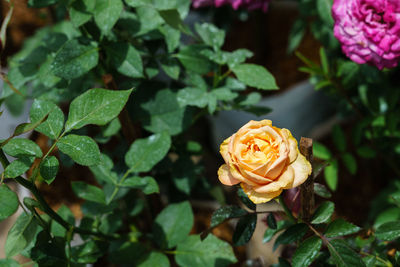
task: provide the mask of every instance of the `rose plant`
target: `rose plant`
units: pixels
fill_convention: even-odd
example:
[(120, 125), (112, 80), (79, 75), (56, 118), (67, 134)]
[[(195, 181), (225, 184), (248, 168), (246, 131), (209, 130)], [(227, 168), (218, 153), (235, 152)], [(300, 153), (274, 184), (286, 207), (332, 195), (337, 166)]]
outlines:
[[(352, 125), (351, 130), (336, 125), (332, 131), (332, 147), (303, 138), (298, 143), (289, 130), (275, 127), (270, 120), (250, 121), (222, 143), (220, 150), (224, 163), (212, 177), (206, 176), (204, 158), (210, 148), (201, 136), (205, 116), (211, 116), (221, 110), (242, 110), (264, 116), (270, 109), (254, 105), (262, 98), (259, 90), (278, 90), (273, 76), (264, 67), (246, 62), (253, 54), (248, 50), (224, 51), (225, 32), (211, 23), (185, 23), (191, 5), (198, 6), (212, 1), (111, 0), (39, 1), (29, 0), (28, 5), (34, 8), (44, 8), (53, 14), (51, 22), (26, 40), (21, 50), (7, 59), (8, 72), (0, 72), (5, 85), (0, 95), (0, 106), (17, 115), (28, 100), (32, 100), (28, 121), (17, 126), (11, 135), (0, 141), (0, 162), (3, 167), (0, 182), (0, 220), (5, 220), (18, 211), (18, 217), (7, 235), (4, 259), (0, 259), (0, 265), (19, 266), (15, 256), (22, 255), (38, 266), (85, 266), (89, 264), (127, 266), (228, 266), (238, 262), (233, 248), (246, 244), (251, 238), (262, 215), (267, 226), (262, 242), (273, 242), (274, 249), (283, 244), (285, 250), (276, 266), (397, 266), (400, 262), (400, 253), (397, 249), (400, 236), (400, 184), (394, 181), (373, 202), (369, 218), (360, 226), (346, 220), (335, 208), (336, 204), (331, 198), (342, 185), (338, 175), (345, 169), (356, 176), (361, 158), (383, 163), (380, 180), (391, 170), (398, 176), (400, 121), (399, 91), (397, 85), (397, 68), (381, 71), (381, 67), (395, 67), (397, 62), (396, 41), (397, 5), (395, 1), (334, 1), (333, 14), (344, 14), (332, 17), (332, 2), (324, 0), (299, 0), (300, 16), (290, 35), (289, 51), (294, 51), (310, 25), (311, 32), (321, 43), (320, 62), (316, 63), (297, 53), (306, 65), (300, 69), (310, 74), (312, 84), (335, 97), (339, 115)], [(222, 206), (212, 214), (209, 229), (198, 229), (195, 202), (204, 198), (217, 200)], [(57, 199), (62, 205), (57, 208), (51, 205), (44, 188), (55, 188), (59, 181), (65, 181), (62, 191), (71, 191), (79, 200), (79, 212), (72, 212), (68, 199)], [(213, 1), (214, 5), (231, 4), (233, 8), (266, 8), (269, 1)], [(237, 220), (231, 240), (221, 240), (213, 229), (230, 219)], [(6, 29), (14, 8), (11, 0), (10, 9), (3, 23), (0, 38), (3, 48), (7, 48)], [(10, 189), (13, 182), (29, 190), (31, 196), (23, 199)], [(260, 211), (256, 204), (278, 201), (280, 208), (267, 212)], [(217, 180), (236, 189), (237, 200), (223, 190)], [(363, 61), (353, 62), (343, 55), (339, 45), (350, 59), (355, 52)], [(363, 177), (352, 184), (364, 184), (368, 177)], [(362, 41), (364, 46), (361, 52), (354, 50)], [(325, 181), (318, 181), (320, 171), (324, 173)], [(31, 139), (20, 136), (34, 131)], [(350, 193), (362, 195), (362, 189)], [(334, 34), (334, 27), (338, 33), (339, 43)]]
[[(92, 263), (134, 266), (226, 266), (237, 261), (230, 244), (213, 235), (201, 240), (199, 231), (192, 232), (195, 217), (191, 202), (197, 194), (218, 198), (209, 191), (221, 191), (215, 180), (204, 179), (204, 162), (193, 158), (202, 156), (205, 147), (199, 136), (188, 133), (200, 128), (205, 116), (226, 109), (238, 109), (265, 115), (270, 109), (253, 107), (262, 96), (256, 91), (250, 96), (242, 93), (248, 86), (262, 90), (274, 90), (278, 88), (272, 75), (262, 66), (244, 62), (253, 54), (245, 48), (230, 52), (222, 50), (226, 33), (210, 23), (187, 25), (183, 21), (190, 11), (191, 1), (90, 1), (85, 0), (65, 1), (28, 1), (31, 8), (45, 8), (55, 14), (52, 21), (25, 41), (22, 49), (8, 59), (8, 71), (0, 73), (5, 84), (0, 96), (0, 104), (17, 115), (28, 99), (32, 99), (28, 122), (19, 125), (11, 135), (0, 141), (0, 160), (2, 167), (0, 185), (0, 221), (10, 217), (20, 207), (24, 208), (8, 234), (5, 246), (6, 259), (0, 259), (0, 265), (11, 266), (19, 265), (13, 257), (23, 255), (39, 266), (85, 266)], [(71, 200), (58, 198), (61, 207), (51, 206), (43, 188), (56, 188), (59, 181), (68, 181), (61, 192), (70, 192), (79, 198), (80, 213), (73, 214), (68, 204)], [(9, 183), (16, 183), (30, 191), (31, 196), (23, 199), (10, 189)], [(23, 133), (35, 132), (43, 142), (21, 137)], [(6, 45), (6, 31), (8, 20), (4, 20), (0, 40)], [(8, 17), (12, 17), (12, 0)]]

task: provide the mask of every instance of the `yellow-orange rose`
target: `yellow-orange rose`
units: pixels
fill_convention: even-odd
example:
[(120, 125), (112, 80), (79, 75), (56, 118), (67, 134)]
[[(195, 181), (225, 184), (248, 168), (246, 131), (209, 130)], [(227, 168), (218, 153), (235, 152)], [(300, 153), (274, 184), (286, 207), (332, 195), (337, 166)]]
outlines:
[(240, 183), (244, 191), (255, 204), (267, 202), (280, 195), (283, 189), (289, 189), (301, 185), (308, 177), (311, 173), (312, 169), (311, 165), (299, 151), (296, 140), (292, 135), (290, 131), (286, 129), (280, 129), (273, 126), (271, 120), (264, 120), (260, 121), (250, 121), (222, 143), (220, 147), (220, 152), (224, 159), (225, 163), (219, 168), (218, 173), (219, 179), (223, 184), (231, 186)]

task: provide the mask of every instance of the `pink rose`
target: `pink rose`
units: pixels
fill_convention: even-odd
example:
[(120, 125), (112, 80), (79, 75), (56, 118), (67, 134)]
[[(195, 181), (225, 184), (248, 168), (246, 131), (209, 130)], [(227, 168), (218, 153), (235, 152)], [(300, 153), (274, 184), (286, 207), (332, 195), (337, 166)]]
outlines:
[(400, 0), (334, 0), (332, 12), (335, 23), (334, 30), (335, 37), (340, 41), (343, 51), (350, 59), (359, 64), (367, 63), (376, 66), (380, 69), (386, 67), (391, 68), (397, 66), (397, 62), (400, 55)]
[(249, 10), (260, 9), (262, 9), (265, 13), (268, 9), (268, 7), (270, 0), (192, 0), (193, 4), (193, 7), (197, 8), (200, 7), (214, 5), (217, 7), (228, 4), (232, 6), (235, 10), (239, 8), (245, 8)]

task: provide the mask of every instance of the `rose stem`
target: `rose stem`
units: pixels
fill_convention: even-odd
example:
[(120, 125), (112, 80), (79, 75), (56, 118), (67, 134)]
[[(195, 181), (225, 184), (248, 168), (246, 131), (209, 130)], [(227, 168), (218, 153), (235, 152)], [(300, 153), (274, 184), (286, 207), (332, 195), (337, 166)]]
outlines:
[[(302, 219), (307, 222), (310, 220), (311, 216), (314, 206), (314, 186), (313, 171), (305, 182), (300, 186), (301, 200), (301, 212), (300, 214)], [(300, 144), (300, 151), (312, 165), (313, 161), (313, 153), (312, 149), (313, 143), (312, 139), (303, 137), (301, 137)]]

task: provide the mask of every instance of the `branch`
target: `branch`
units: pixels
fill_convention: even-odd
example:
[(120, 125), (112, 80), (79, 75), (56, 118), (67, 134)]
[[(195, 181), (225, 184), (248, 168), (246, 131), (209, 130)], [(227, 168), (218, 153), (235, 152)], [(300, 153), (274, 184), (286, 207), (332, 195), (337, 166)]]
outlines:
[[(314, 206), (314, 187), (313, 170), (312, 172), (305, 182), (300, 186), (301, 198), (301, 218), (307, 222), (310, 220)], [(301, 154), (305, 156), (312, 166), (313, 158), (313, 153), (312, 149), (313, 143), (312, 139), (303, 137), (301, 137), (300, 144), (300, 150)]]
[[(29, 190), (40, 204), (41, 210), (50, 216), (54, 220), (57, 222), (68, 231), (72, 228), (73, 232), (85, 235), (90, 235), (105, 239), (116, 239), (116, 236), (104, 234), (100, 232), (95, 232), (81, 228), (75, 226), (66, 221), (50, 207), (37, 188), (34, 183), (27, 180), (20, 176), (13, 179), (21, 185)], [(0, 161), (4, 168), (4, 169), (10, 164), (4, 153), (0, 148)]]

